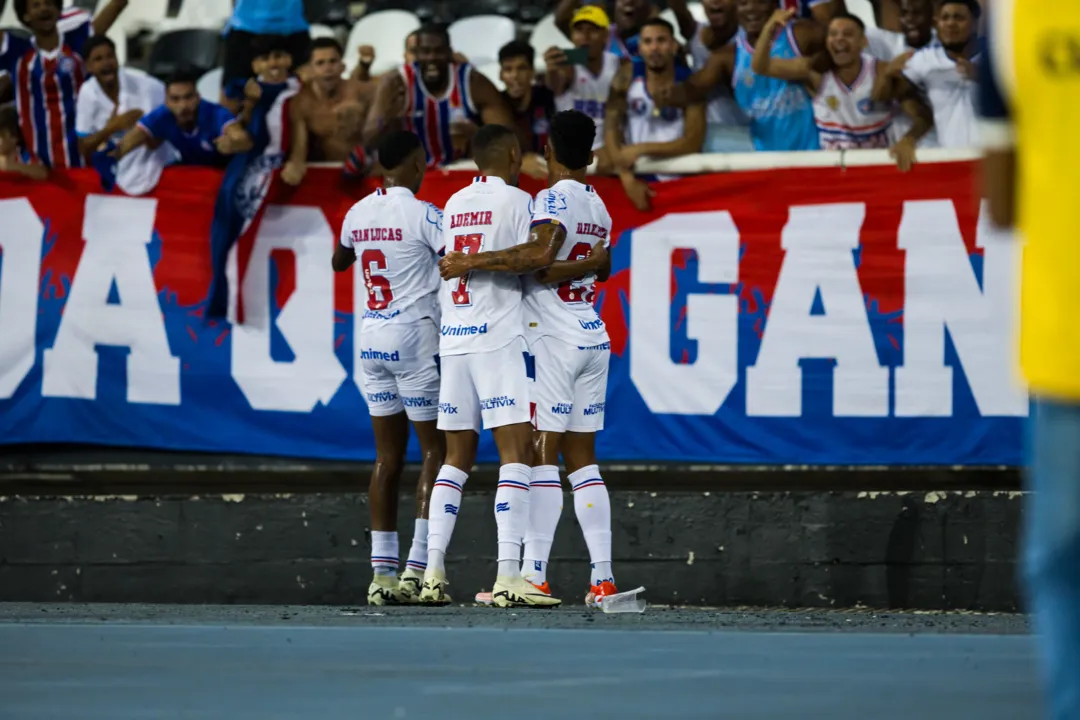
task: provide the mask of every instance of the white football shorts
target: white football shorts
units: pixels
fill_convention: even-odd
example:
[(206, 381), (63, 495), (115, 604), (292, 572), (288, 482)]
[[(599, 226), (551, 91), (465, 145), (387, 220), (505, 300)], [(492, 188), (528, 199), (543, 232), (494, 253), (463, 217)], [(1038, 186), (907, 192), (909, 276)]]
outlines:
[(361, 366), (359, 372), (360, 387), (371, 416), (376, 417), (390, 416), (405, 411), (411, 421), (431, 421), (437, 418), (440, 380), (438, 359), (439, 327), (432, 318), (422, 318), (414, 322), (402, 323), (385, 322), (363, 324), (358, 340)]
[(530, 408), (531, 364), (524, 338), (518, 337), (504, 347), (489, 352), (446, 356), (441, 358), (441, 382), (439, 396), (438, 429), (450, 431), (491, 429), (503, 426), (530, 422)]
[(548, 336), (535, 339), (531, 347), (535, 360), (535, 384), (533, 390), (535, 409), (533, 420), (534, 427), (541, 432), (598, 432), (604, 428), (605, 407), (610, 351), (610, 343), (585, 348)]

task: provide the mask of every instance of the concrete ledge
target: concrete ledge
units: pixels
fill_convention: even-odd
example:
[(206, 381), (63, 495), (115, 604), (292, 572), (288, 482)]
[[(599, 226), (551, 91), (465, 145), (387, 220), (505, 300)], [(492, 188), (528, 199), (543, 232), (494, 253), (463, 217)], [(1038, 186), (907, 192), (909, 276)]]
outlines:
[[(623, 586), (646, 585), (650, 602), (708, 606), (871, 607), (1013, 611), (1019, 606), (1014, 581), (1022, 493), (1012, 491), (918, 492), (749, 492), (613, 490), (615, 574)], [(367, 496), (359, 493), (151, 495), (85, 495), (61, 497), (0, 496), (0, 601), (346, 604), (363, 602), (370, 577)], [(447, 568), (456, 600), (468, 602), (476, 591), (489, 588), (495, 574), (493, 494), (482, 490), (466, 493)], [(569, 601), (580, 602), (588, 576), (587, 555), (568, 495), (549, 573), (553, 587)], [(411, 498), (401, 499), (402, 554), (412, 538)]]

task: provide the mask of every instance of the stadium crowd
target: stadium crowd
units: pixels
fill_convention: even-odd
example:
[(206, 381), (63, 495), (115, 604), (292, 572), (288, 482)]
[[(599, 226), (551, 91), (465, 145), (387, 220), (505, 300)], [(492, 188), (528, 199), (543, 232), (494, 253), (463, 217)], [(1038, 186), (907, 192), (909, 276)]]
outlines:
[[(606, 5), (560, 0), (553, 7), (554, 22), (566, 41), (543, 48), (515, 38), (499, 50), (497, 70), (471, 65), (468, 46), (451, 47), (451, 34), (443, 26), (427, 25), (401, 33), (402, 65), (375, 75), (376, 50), (363, 39), (350, 59), (336, 37), (312, 37), (302, 0), (236, 0), (224, 34), (219, 96), (209, 98), (199, 71), (182, 67), (162, 78), (123, 64), (109, 30), (128, 9), (129, 0), (99, 0), (95, 14), (51, 0), (8, 0), (23, 28), (0, 29), (0, 100), (14, 99), (0, 110), (0, 170), (40, 179), (52, 168), (94, 166), (106, 182), (136, 195), (153, 188), (163, 168), (172, 164), (223, 166), (259, 144), (266, 120), (256, 109), (288, 98), (289, 154), (281, 159), (283, 180), (298, 184), (310, 162), (341, 162), (350, 177), (380, 171), (371, 151), (388, 132), (405, 128), (421, 137), (430, 166), (444, 166), (469, 157), (470, 140), (480, 126), (494, 122), (515, 128), (526, 155), (525, 173), (545, 177), (543, 150), (553, 113), (574, 107), (597, 121), (596, 172), (618, 176), (632, 201), (644, 210), (649, 205), (649, 183), (666, 178), (634, 175), (636, 161), (717, 152), (890, 148), (901, 170), (909, 169), (919, 148), (974, 146), (977, 45), (982, 10), (978, 0), (877, 0), (875, 17), (851, 13), (843, 0), (667, 0), (665, 12), (650, 0), (609, 0)], [(848, 4), (870, 7), (867, 0), (848, 0)]]

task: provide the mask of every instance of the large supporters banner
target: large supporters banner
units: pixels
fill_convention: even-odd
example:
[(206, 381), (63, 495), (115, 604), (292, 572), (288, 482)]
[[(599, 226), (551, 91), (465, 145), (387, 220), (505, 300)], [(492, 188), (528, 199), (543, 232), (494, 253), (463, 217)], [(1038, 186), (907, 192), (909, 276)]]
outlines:
[[(606, 428), (597, 441), (602, 460), (777, 464), (1017, 464), (1020, 459), (1020, 417), (1027, 413), (1027, 396), (1017, 383), (1012, 350), (1020, 249), (1010, 238), (993, 232), (982, 220), (968, 163), (924, 164), (906, 176), (888, 168), (774, 170), (682, 178), (659, 186), (653, 212), (637, 213), (614, 180), (596, 180), (614, 220), (613, 274), (597, 300), (612, 341)], [(373, 186), (343, 185), (339, 171), (314, 168), (296, 191), (276, 191), (258, 228), (237, 254), (245, 323), (234, 325), (204, 317), (211, 270), (209, 235), (219, 174), (213, 170), (171, 168), (151, 197), (102, 194), (96, 175), (79, 171), (39, 184), (0, 178), (0, 443), (61, 442), (368, 460), (374, 456), (370, 422), (356, 382), (358, 273), (333, 274), (329, 259), (347, 208)], [(466, 172), (430, 173), (420, 196), (439, 205), (470, 180)], [(489, 435), (480, 446), (483, 462), (496, 459)]]

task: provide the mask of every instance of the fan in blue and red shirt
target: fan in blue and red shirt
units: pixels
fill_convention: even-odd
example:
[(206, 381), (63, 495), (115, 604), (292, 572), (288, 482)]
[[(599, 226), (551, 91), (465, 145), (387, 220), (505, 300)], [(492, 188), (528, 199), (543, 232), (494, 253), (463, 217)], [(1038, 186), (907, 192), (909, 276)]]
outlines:
[(60, 0), (9, 0), (14, 2), (18, 18), (33, 34), (33, 38), (25, 39), (0, 30), (0, 75), (8, 74), (13, 87), (23, 137), (30, 153), (39, 163), (51, 168), (80, 167), (83, 163), (75, 128), (77, 95), (85, 76), (81, 54), (82, 46), (91, 35), (106, 33), (127, 5), (129, 0), (112, 0), (94, 17), (79, 9), (61, 10)]

